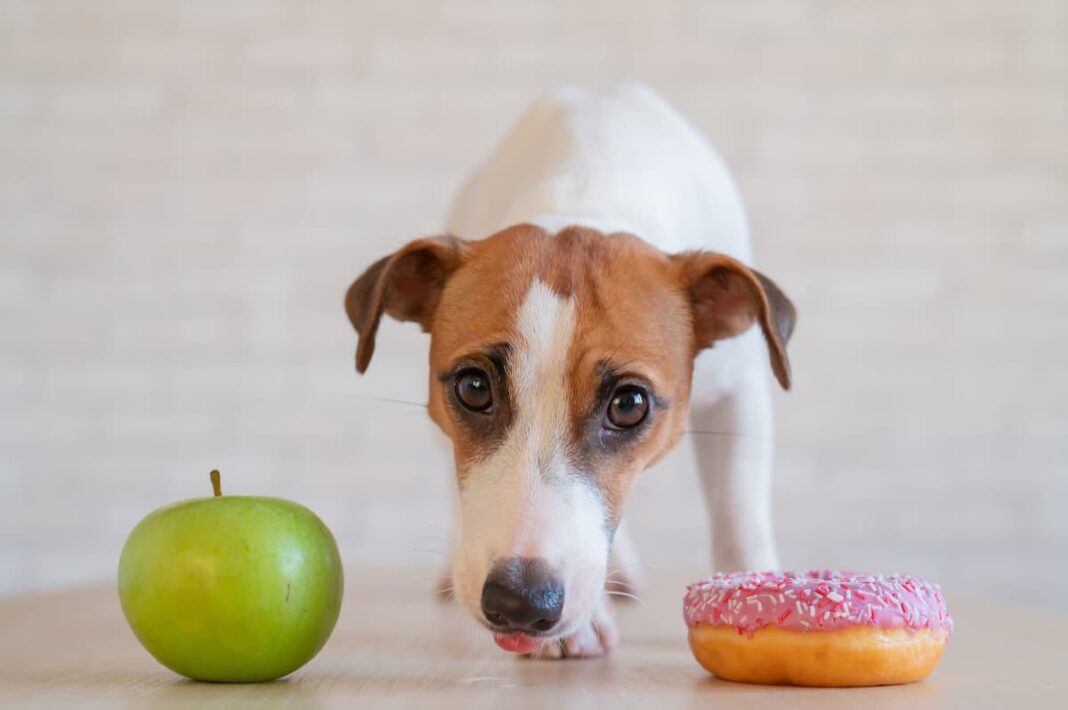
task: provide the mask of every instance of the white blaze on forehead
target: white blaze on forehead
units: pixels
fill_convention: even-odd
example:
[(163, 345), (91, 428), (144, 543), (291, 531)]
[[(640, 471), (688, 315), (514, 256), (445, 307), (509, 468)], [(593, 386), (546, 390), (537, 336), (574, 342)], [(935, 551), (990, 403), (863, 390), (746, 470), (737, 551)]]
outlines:
[(522, 304), (516, 320), (517, 340), (510, 365), (514, 419), (511, 434), (530, 438), (524, 444), (537, 458), (533, 463), (547, 469), (560, 463), (565, 454), (570, 399), (567, 384), (568, 358), (575, 322), (574, 300), (561, 298), (540, 280), (534, 280)]
[(470, 467), (464, 476), (461, 494), (462, 536), (453, 577), (460, 600), (474, 610), (485, 577), (494, 562), (516, 556), (542, 558), (560, 574), (565, 587), (565, 620), (587, 613), (602, 588), (608, 548), (603, 501), (598, 491), (569, 459), (569, 428), (568, 358), (575, 325), (575, 303), (556, 294), (543, 282), (534, 280), (517, 313), (508, 370), (512, 425), (497, 449)]

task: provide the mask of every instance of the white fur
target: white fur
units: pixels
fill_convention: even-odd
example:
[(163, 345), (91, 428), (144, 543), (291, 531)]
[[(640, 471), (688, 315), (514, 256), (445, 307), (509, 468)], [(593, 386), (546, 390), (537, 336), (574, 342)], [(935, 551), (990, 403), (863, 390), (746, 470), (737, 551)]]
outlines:
[[(634, 233), (667, 252), (704, 248), (750, 262), (751, 254), (744, 208), (728, 169), (698, 131), (653, 92), (641, 86), (624, 86), (601, 92), (575, 88), (561, 88), (533, 105), (501, 142), (486, 163), (469, 178), (453, 206), (448, 228), (461, 237), (482, 238), (519, 222), (534, 222), (552, 231), (573, 224)], [(692, 401), (692, 428), (699, 432), (736, 432), (742, 436), (694, 433), (692, 437), (712, 520), (714, 567), (722, 569), (777, 567), (770, 512), (771, 418), (768, 390), (768, 357), (759, 333), (753, 331), (701, 354), (696, 362)], [(529, 369), (525, 386), (536, 405), (537, 419), (513, 430), (508, 445), (484, 466), (477, 493), (471, 495), (464, 511), (464, 527), (480, 527), (480, 539), (503, 534), (510, 545), (517, 542), (534, 521), (494, 528), (483, 516), (531, 515), (539, 506), (521, 505), (514, 495), (540, 496), (544, 490), (531, 473), (531, 453), (540, 446), (553, 454), (550, 411), (560, 395), (557, 366)], [(547, 318), (569, 317), (567, 308), (533, 292), (527, 303), (538, 304), (539, 313), (525, 314), (536, 340), (553, 328)], [(573, 516), (578, 502), (561, 497), (554, 505)], [(521, 490), (491, 491), (491, 486), (516, 485), (516, 480), (526, 481)], [(523, 471), (522, 479), (500, 480), (505, 471)], [(494, 512), (496, 505), (507, 505), (507, 513)], [(588, 629), (576, 643), (590, 638)], [(591, 504), (588, 515), (600, 514)]]
[(750, 256), (745, 211), (730, 173), (703, 136), (656, 94), (642, 86), (626, 85), (602, 92), (569, 87), (556, 90), (531, 106), (483, 165), (470, 176), (455, 201), (447, 224), (450, 231), (460, 236), (480, 239), (517, 223), (534, 222), (552, 230), (576, 223), (601, 229), (630, 231), (668, 253), (691, 249), (711, 249), (747, 261)]
[(494, 562), (514, 557), (541, 558), (554, 568), (565, 588), (565, 605), (559, 627), (565, 634), (587, 621), (602, 592), (609, 543), (605, 526), (605, 510), (600, 495), (568, 458), (566, 436), (570, 406), (566, 380), (568, 353), (575, 321), (574, 302), (555, 295), (543, 282), (533, 282), (516, 317), (517, 335), (509, 365), (513, 422), (503, 442), (493, 453), (467, 470), (460, 493), (462, 533), (454, 571), (457, 598), (476, 615), (480, 615), (481, 585)]

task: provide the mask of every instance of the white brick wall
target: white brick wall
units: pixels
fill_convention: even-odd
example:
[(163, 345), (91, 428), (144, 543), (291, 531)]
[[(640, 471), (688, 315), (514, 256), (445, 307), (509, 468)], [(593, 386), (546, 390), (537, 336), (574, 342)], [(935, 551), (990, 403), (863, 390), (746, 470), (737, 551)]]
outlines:
[[(649, 81), (713, 137), (735, 169), (749, 204), (761, 263), (799, 303), (802, 318), (792, 348), (797, 390), (779, 398), (778, 525), (786, 563), (911, 570), (987, 593), (1065, 606), (1068, 595), (1068, 435), (1068, 5), (1060, 0), (957, 2), (610, 2), (574, 3), (263, 1), (194, 2), (0, 0), (0, 591), (10, 592), (107, 578), (131, 525), (159, 504), (207, 492), (207, 470), (222, 467), (227, 489), (293, 497), (314, 507), (336, 531), (348, 561), (436, 567), (448, 542), (449, 468), (420, 409), (364, 397), (423, 398), (425, 340), (413, 328), (387, 324), (369, 378), (352, 374), (353, 337), (340, 310), (340, 294), (360, 268), (411, 236), (436, 230), (456, 182), (539, 89), (564, 81), (599, 82), (631, 77)], [(707, 546), (689, 453), (682, 449), (644, 480), (634, 507), (635, 527), (651, 565), (704, 564)]]

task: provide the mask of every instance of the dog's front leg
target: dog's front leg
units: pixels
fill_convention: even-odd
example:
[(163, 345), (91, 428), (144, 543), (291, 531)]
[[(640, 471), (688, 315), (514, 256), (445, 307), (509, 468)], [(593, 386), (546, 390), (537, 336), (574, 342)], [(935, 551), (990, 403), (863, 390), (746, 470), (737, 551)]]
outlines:
[(715, 391), (715, 382), (703, 381), (699, 366), (695, 376), (691, 410), (691, 438), (711, 520), (713, 567), (716, 571), (777, 569), (779, 564), (773, 533), (771, 509), (771, 483), (773, 448), (773, 426), (768, 383), (763, 373), (747, 372), (727, 391)]

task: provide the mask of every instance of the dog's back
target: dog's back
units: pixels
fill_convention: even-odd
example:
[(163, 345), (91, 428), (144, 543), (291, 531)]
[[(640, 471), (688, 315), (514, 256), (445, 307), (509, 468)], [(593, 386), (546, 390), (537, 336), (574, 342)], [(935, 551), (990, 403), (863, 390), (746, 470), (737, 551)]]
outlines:
[(744, 209), (732, 178), (716, 152), (693, 126), (647, 87), (626, 84), (604, 91), (568, 87), (557, 89), (533, 104), (504, 138), (486, 162), (468, 179), (454, 204), (447, 227), (454, 235), (478, 239), (517, 223), (532, 222), (551, 230), (578, 223), (608, 231), (629, 231), (669, 253), (690, 249), (711, 249), (748, 262), (750, 255)]

